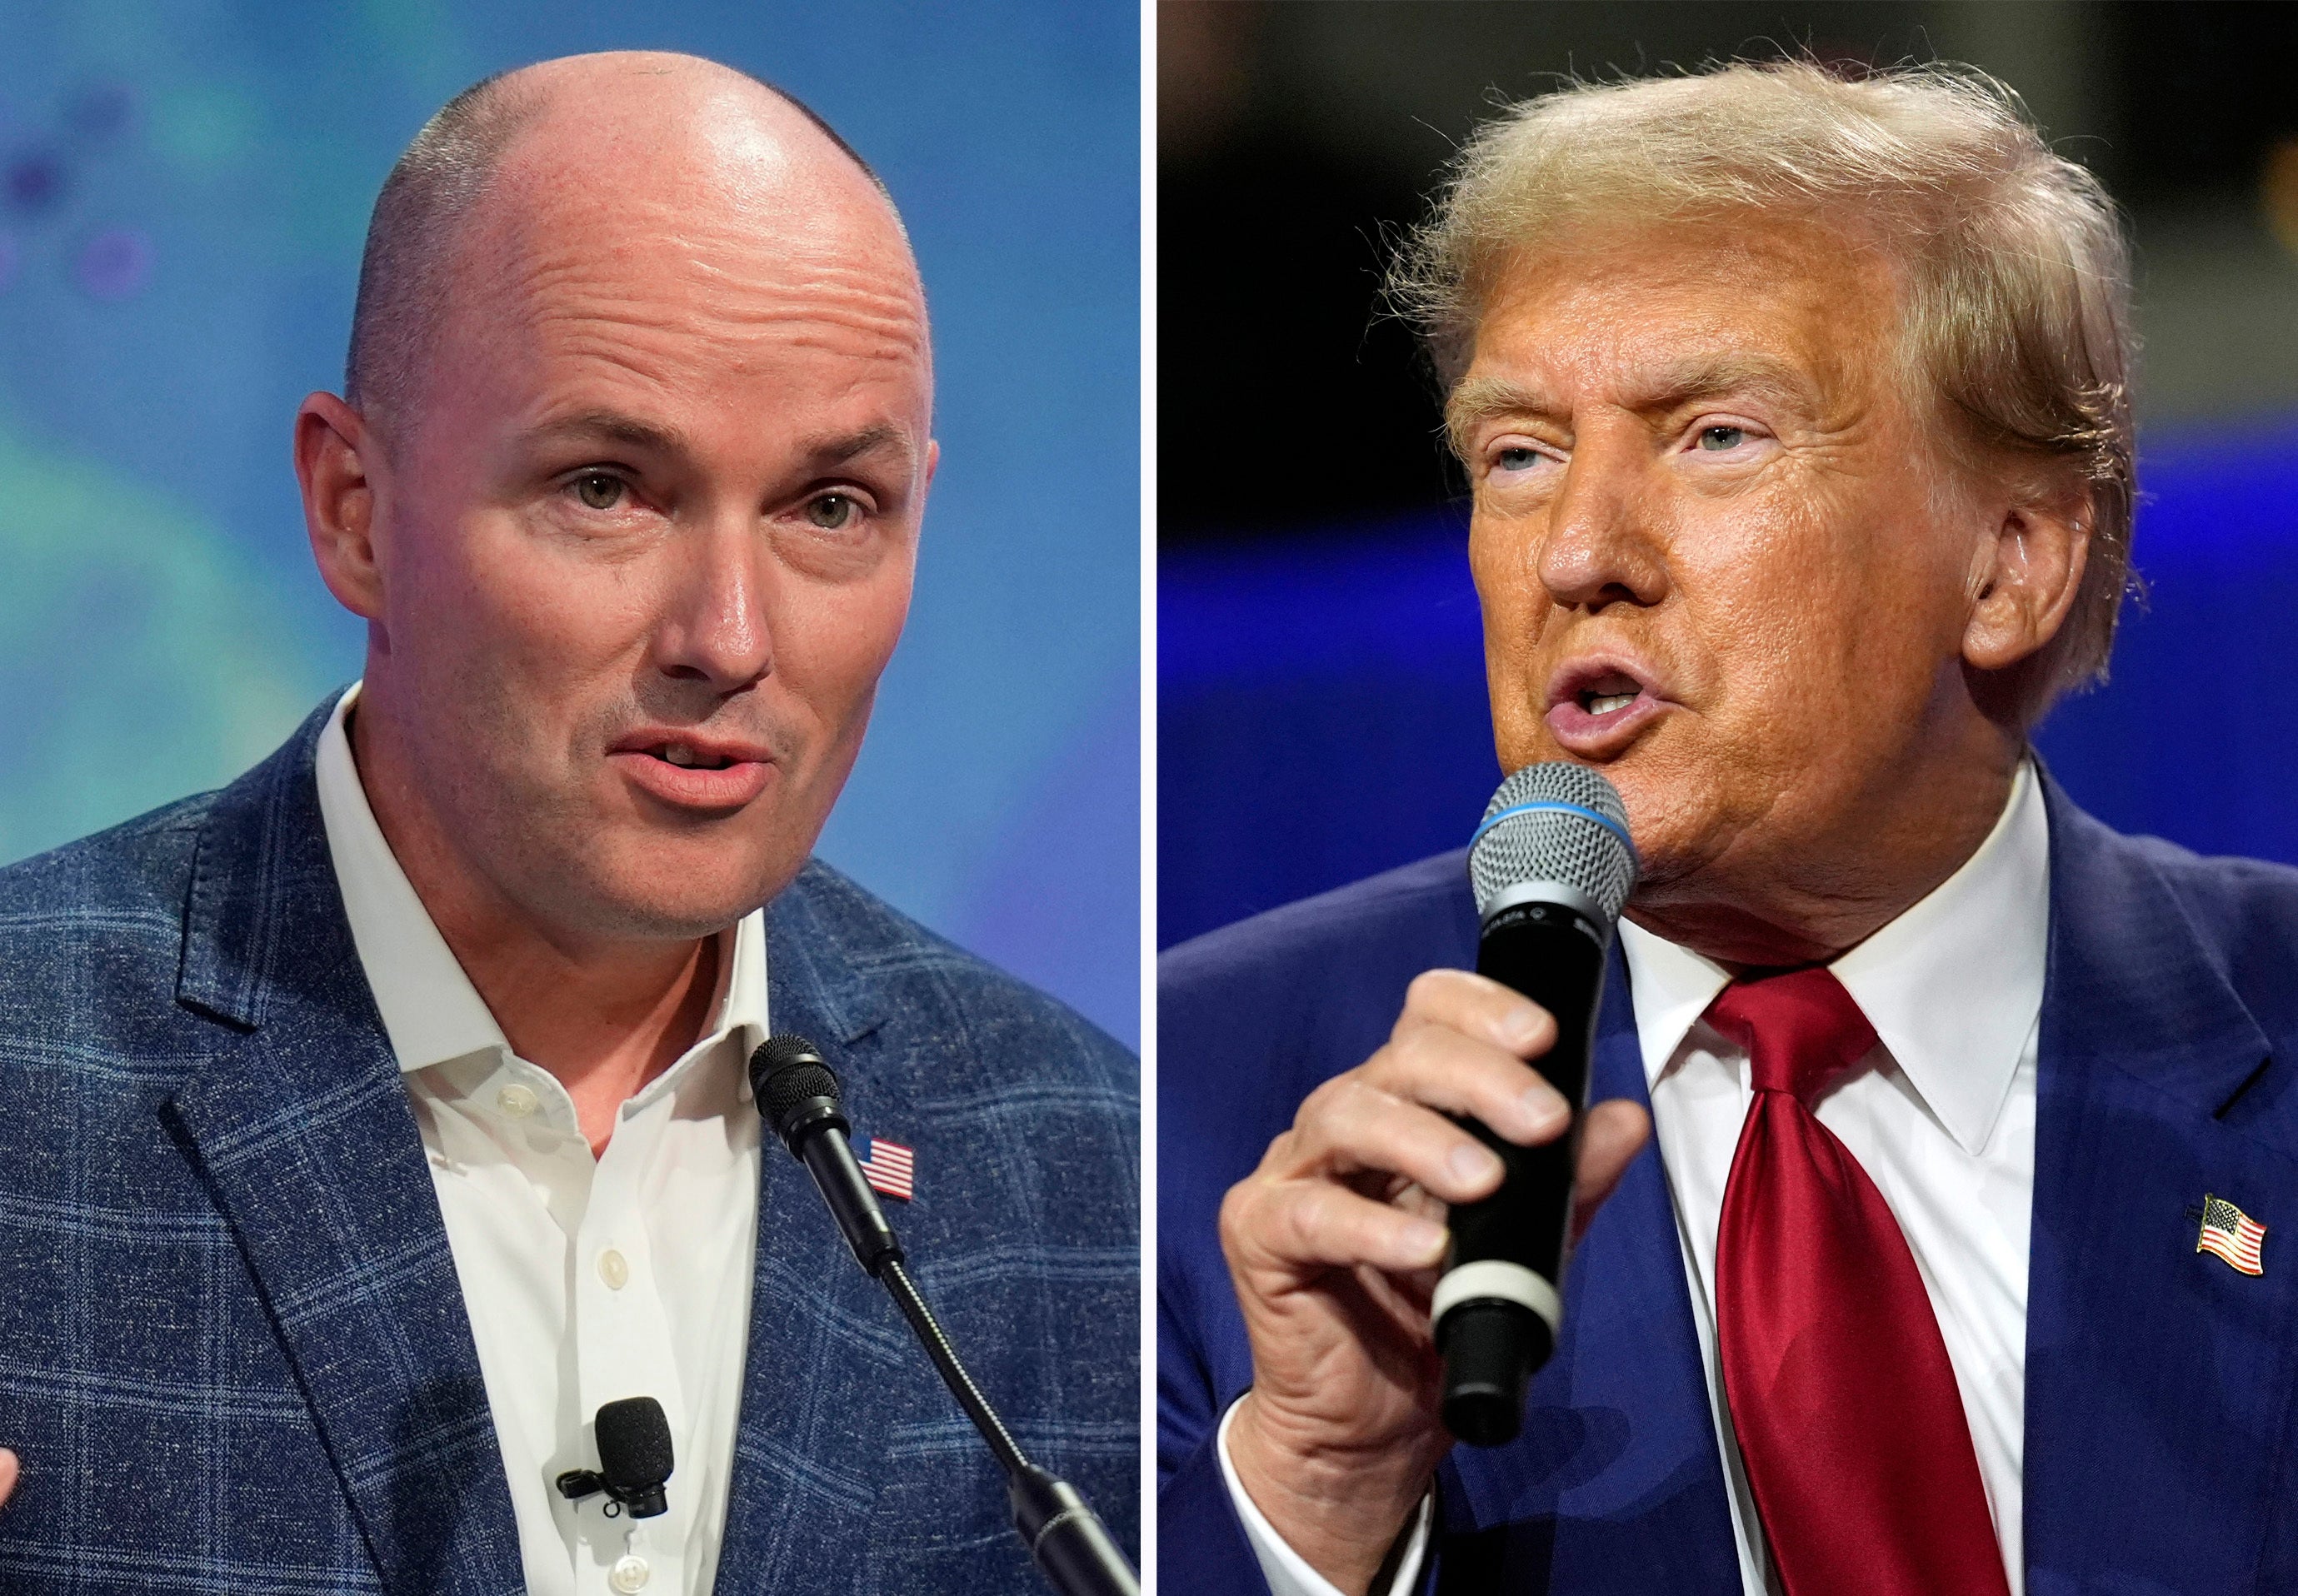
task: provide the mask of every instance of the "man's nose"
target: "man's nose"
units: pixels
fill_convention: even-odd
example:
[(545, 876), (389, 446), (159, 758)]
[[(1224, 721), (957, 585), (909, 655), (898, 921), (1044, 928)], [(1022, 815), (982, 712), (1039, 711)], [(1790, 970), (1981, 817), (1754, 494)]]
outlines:
[(679, 563), (657, 633), (657, 665), (665, 677), (703, 683), (720, 694), (739, 691), (770, 675), (774, 662), (767, 611), (772, 590), (769, 545), (751, 518), (719, 517), (685, 540), (687, 558)]
[(1537, 564), (1539, 579), (1556, 605), (1597, 612), (1616, 602), (1647, 606), (1658, 603), (1667, 588), (1667, 574), (1658, 535), (1666, 512), (1664, 498), (1657, 490), (1658, 466), (1649, 433), (1638, 425), (1594, 433), (1584, 430), (1566, 468), (1564, 482), (1550, 509)]

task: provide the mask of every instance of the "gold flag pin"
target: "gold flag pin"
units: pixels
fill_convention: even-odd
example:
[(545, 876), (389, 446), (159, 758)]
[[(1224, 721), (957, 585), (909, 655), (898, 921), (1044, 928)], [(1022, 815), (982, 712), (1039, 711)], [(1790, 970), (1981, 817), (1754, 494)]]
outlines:
[(2266, 1227), (2253, 1220), (2233, 1203), (2206, 1193), (2196, 1252), (2210, 1252), (2240, 1272), (2253, 1276), (2262, 1275), (2261, 1247)]

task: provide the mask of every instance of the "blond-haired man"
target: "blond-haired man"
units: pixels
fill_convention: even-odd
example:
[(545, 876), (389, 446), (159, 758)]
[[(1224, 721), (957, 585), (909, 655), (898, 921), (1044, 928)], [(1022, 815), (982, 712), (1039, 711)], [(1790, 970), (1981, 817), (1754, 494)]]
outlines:
[[(1881, 1592), (2272, 1590), (2298, 1579), (2298, 1521), (2282, 1482), (2298, 1358), (2288, 1271), (2197, 1248), (2209, 1231), (2298, 1211), (2298, 1137), (2288, 1127), (2298, 874), (2117, 837), (2079, 811), (2032, 759), (2028, 734), (2058, 694), (2103, 671), (2126, 578), (2134, 495), (2125, 251), (2109, 202), (2086, 172), (2053, 154), (1998, 85), (1944, 69), (1848, 78), (1792, 62), (1569, 90), (1521, 105), (1476, 136), (1400, 274), (1447, 385), (1450, 431), (1475, 493), (1471, 540), (1501, 765), (1571, 759), (1602, 769), (1624, 795), (1643, 866), (1608, 980), (1580, 1173), (1588, 1228), (1570, 1275), (1564, 1331), (1517, 1443), (1488, 1452), (1452, 1447), (1438, 1422), (1427, 1306), (1445, 1205), (1488, 1193), (1499, 1163), (1444, 1115), (1468, 1111), (1520, 1143), (1554, 1139), (1570, 1116), (1533, 1069), (1554, 1029), (1532, 1004), (1469, 974), (1476, 918), (1455, 855), (1204, 937), (1168, 956), (1161, 996), (1162, 1568), (1193, 1592), (1466, 1591)], [(1199, 1070), (1245, 1090), (1193, 1090)]]

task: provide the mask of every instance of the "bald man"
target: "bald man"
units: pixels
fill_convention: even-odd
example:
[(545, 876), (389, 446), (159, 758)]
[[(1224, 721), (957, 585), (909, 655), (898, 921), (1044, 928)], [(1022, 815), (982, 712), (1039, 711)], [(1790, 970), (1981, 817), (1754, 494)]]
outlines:
[[(770, 1031), (809, 1037), (842, 1076), (847, 1113), (929, 1294), (1026, 1449), (1079, 1485), (1130, 1544), (1137, 1468), (1134, 1060), (1072, 1012), (955, 950), (808, 856), (858, 752), (876, 684), (903, 627), (935, 451), (928, 317), (913, 259), (885, 189), (848, 147), (795, 101), (737, 72), (684, 56), (614, 53), (546, 62), (466, 90), (417, 136), (378, 198), (362, 270), (344, 395), (313, 394), (297, 415), (293, 456), (318, 573), (368, 630), (364, 675), (238, 782), (0, 873), (0, 1420), (22, 1469), (0, 1525), (0, 1585), (12, 1592), (1005, 1592), (1035, 1585), (995, 1469), (794, 1162), (763, 1141), (744, 1063)], [(643, 1395), (662, 1404), (674, 1446), (665, 1513), (642, 1519), (555, 1482), (600, 1464), (591, 1422), (603, 1403)]]

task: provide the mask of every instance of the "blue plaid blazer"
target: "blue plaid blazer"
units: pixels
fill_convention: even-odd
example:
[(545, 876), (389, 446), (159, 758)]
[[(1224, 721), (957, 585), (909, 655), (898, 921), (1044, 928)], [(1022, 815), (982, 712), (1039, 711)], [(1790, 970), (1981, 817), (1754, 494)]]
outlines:
[[(0, 1441), (23, 1456), (24, 1480), (0, 1518), (0, 1588), (12, 1592), (517, 1592), (523, 1584), (512, 1508), (469, 1328), (418, 1132), (349, 931), (323, 834), (312, 766), (324, 707), (282, 750), (233, 785), (0, 872)], [(1128, 1548), (1138, 1539), (1137, 1065), (1126, 1050), (1070, 1011), (930, 934), (817, 862), (768, 909), (770, 999), (775, 1027), (812, 1036), (839, 1067), (856, 1123), (917, 1148), (918, 1195), (893, 1214), (927, 1294), (1026, 1451), (1081, 1488)], [(744, 1392), (719, 1590), (999, 1593), (1039, 1588), (1006, 1517), (1001, 1479), (879, 1287), (858, 1271), (803, 1170), (768, 1140)]]

